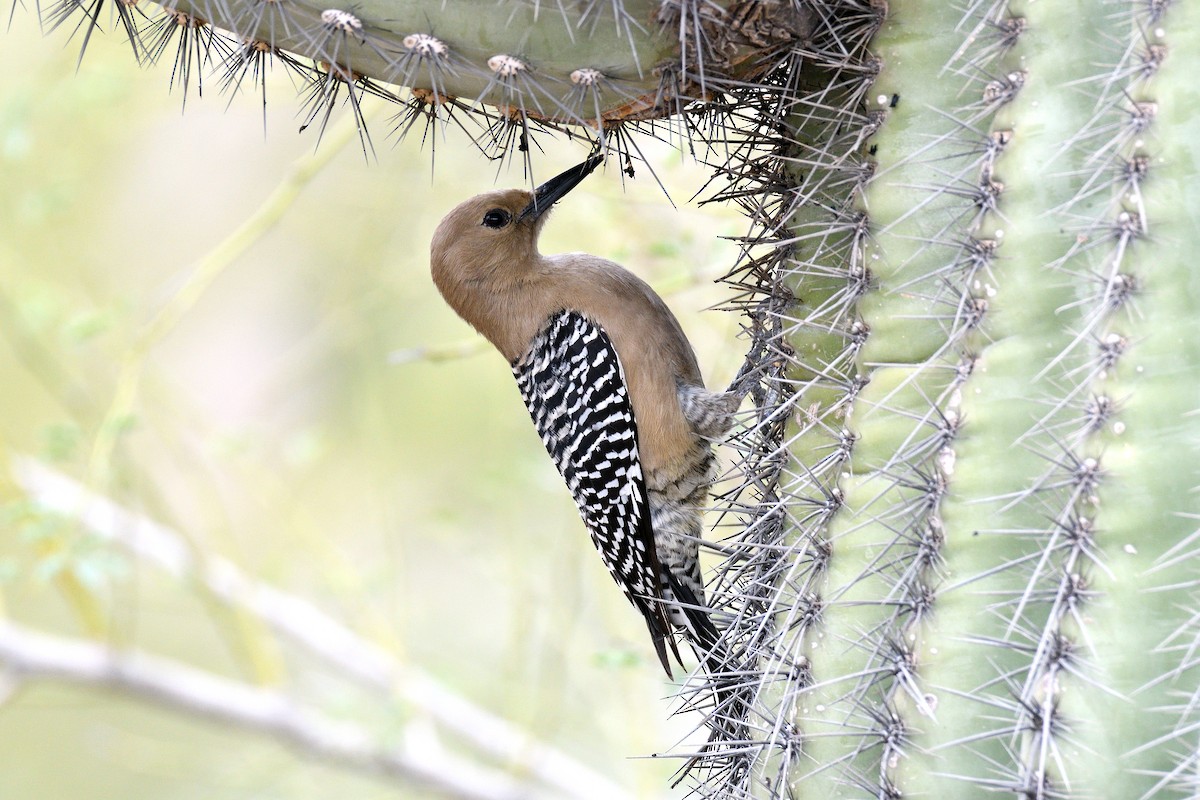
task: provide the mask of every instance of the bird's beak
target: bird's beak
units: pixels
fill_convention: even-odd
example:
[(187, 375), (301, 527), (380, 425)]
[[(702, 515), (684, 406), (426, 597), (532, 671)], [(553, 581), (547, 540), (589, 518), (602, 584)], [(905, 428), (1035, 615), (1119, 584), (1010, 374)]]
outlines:
[(528, 219), (535, 220), (548, 211), (554, 203), (566, 195), (587, 177), (604, 159), (603, 153), (595, 153), (582, 163), (567, 170), (542, 184), (535, 190), (533, 200), (519, 213), (518, 222)]

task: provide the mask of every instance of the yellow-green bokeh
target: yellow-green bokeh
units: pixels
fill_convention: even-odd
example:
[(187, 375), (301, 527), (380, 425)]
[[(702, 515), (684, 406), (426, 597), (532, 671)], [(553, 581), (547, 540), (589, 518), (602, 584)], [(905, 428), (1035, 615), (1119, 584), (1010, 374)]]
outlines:
[[(489, 163), (455, 131), (433, 142), (387, 138), (393, 108), (370, 106), (377, 160), (364, 159), (354, 139), (315, 177), (276, 225), (227, 266), (138, 363), (134, 350), (147, 323), (172, 301), (199, 262), (261, 206), (296, 160), (314, 150), (314, 131), (298, 135), (300, 102), (284, 72), (270, 76), (265, 137), (260, 104), (252, 92), (231, 100), (206, 79), (203, 98), (168, 92), (171, 64), (139, 70), (118, 34), (96, 38), (76, 73), (77, 44), (62, 29), (43, 38), (31, 9), (19, 9), (0, 41), (0, 244), (0, 456), (40, 457), (129, 508), (178, 530), (200, 551), (223, 555), (275, 587), (311, 600), (371, 639), (644, 796), (659, 796), (672, 764), (630, 758), (669, 748), (695, 721), (667, 719), (670, 687), (661, 679), (642, 625), (601, 566), (520, 402), (507, 366), (443, 305), (428, 279), (428, 240), (440, 216), (461, 199), (496, 186), (525, 184), (519, 167)], [(422, 796), (296, 757), (275, 743), (108, 694), (29, 683), (0, 708), (0, 798), (293, 798)], [(175, 658), (235, 679), (284, 686), (303, 700), (389, 736), (402, 730), (407, 709), (366, 693), (182, 584), (63, 524), (18, 513), (16, 491), (6, 486), (0, 557), (4, 613), (17, 622), (62, 635), (97, 636)], [(711, 281), (733, 262), (743, 223), (733, 211), (688, 205), (704, 173), (664, 146), (648, 146), (654, 168), (680, 208), (671, 207), (645, 166), (624, 181), (614, 164), (561, 205), (542, 240), (547, 253), (577, 248), (618, 260), (664, 290), (697, 348), (711, 384), (727, 382), (740, 361), (731, 315), (706, 309), (727, 295)], [(581, 143), (547, 139), (535, 178), (547, 177), (587, 154)], [(114, 396), (131, 391), (129, 412), (112, 415)], [(462, 346), (473, 355), (449, 359), (420, 358)]]

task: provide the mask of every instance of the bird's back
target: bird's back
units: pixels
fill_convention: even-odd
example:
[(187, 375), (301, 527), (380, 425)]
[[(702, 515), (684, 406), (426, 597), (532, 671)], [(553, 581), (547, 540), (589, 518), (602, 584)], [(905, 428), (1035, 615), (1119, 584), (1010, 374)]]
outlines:
[(678, 462), (695, 447), (695, 435), (679, 403), (679, 385), (704, 386), (695, 354), (673, 313), (646, 282), (615, 263), (588, 254), (570, 253), (544, 259), (553, 277), (540, 301), (540, 312), (551, 313), (563, 309), (578, 311), (599, 325), (610, 338), (623, 366), (637, 420), (643, 462), (647, 473), (655, 473)]

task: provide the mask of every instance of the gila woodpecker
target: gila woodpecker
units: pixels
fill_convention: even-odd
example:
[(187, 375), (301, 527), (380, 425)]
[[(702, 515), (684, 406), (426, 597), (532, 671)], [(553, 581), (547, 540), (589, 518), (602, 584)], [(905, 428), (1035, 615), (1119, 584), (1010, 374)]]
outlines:
[(666, 303), (642, 280), (613, 262), (579, 252), (545, 257), (536, 244), (549, 209), (594, 170), (603, 156), (595, 156), (543, 184), (534, 191), (502, 190), (481, 194), (457, 206), (440, 223), (431, 241), (432, 278), (447, 303), (500, 351), (510, 364), (537, 431), (570, 490), (592, 540), (610, 573), (645, 619), (660, 661), (671, 676), (667, 645), (679, 659), (671, 628), (678, 627), (709, 654), (719, 638), (707, 611), (698, 557), (702, 510), (716, 465), (710, 440), (726, 433), (740, 396), (706, 391), (693, 349)]

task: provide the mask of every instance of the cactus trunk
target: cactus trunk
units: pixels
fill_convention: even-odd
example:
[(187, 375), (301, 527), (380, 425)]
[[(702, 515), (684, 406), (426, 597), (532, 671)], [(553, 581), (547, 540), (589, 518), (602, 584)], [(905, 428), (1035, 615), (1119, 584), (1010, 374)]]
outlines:
[[(762, 750), (742, 790), (768, 776), (768, 795), (806, 797), (979, 797), (984, 790), (1015, 797), (1186, 797), (1197, 791), (1196, 553), (1199, 361), (1193, 306), (1200, 288), (1189, 254), (1197, 238), (1194, 142), (1200, 123), (1187, 83), (1197, 63), (1192, 7), (1145, 3), (997, 3), (953, 11), (941, 4), (896, 3), (865, 53), (838, 72), (843, 85), (874, 63), (881, 69), (871, 88), (841, 104), (839, 136), (813, 137), (813, 110), (833, 93), (808, 89), (791, 119), (794, 151), (817, 153), (816, 164), (793, 161), (794, 193), (821, 201), (776, 220), (796, 236), (778, 272), (796, 300), (782, 335), (792, 362), (788, 465), (777, 474), (790, 521), (773, 544), (785, 548), (768, 612), (730, 597), (751, 648), (764, 654), (759, 707)], [(872, 163), (871, 176), (836, 193), (831, 174), (851, 175), (861, 158)], [(762, 545), (746, 541), (729, 570)], [(862, 131), (863, 145), (846, 147), (846, 130)], [(785, 770), (771, 760), (782, 749), (791, 759)]]

